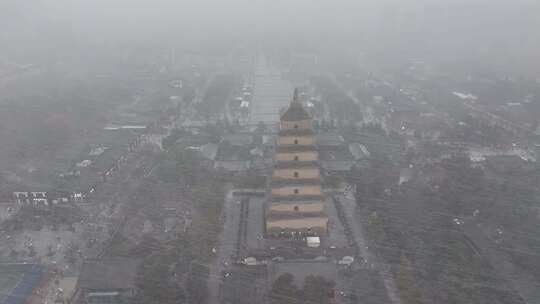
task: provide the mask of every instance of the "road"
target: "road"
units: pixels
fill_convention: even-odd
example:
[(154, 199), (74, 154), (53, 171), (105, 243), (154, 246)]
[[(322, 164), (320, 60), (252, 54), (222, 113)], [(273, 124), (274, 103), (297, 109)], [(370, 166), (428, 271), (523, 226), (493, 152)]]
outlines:
[(219, 238), (219, 243), (217, 247), (216, 256), (214, 263), (210, 268), (210, 273), (208, 282), (209, 296), (208, 304), (215, 304), (219, 303), (220, 288), (222, 272), (226, 269), (227, 265), (225, 263), (229, 263), (233, 262), (231, 258), (236, 251), (237, 240), (240, 218), (240, 199), (232, 195), (232, 191), (230, 191), (226, 197), (223, 209), (224, 226)]
[(540, 283), (531, 275), (522, 271), (511, 262), (506, 254), (500, 249), (496, 243), (487, 237), (487, 232), (483, 231), (482, 226), (475, 221), (471, 220), (465, 220), (463, 225), (461, 226), (463, 230), (474, 243), (477, 246), (481, 249), (482, 254), (490, 263), (501, 277), (505, 279), (511, 289), (517, 293), (523, 299), (525, 303), (530, 304), (537, 303), (540, 298)]
[(248, 215), (246, 219), (246, 225), (247, 233), (245, 241), (247, 248), (254, 249), (265, 249), (265, 240), (263, 239), (264, 231), (263, 219), (264, 215), (264, 207), (265, 197), (258, 197), (254, 196), (249, 198), (248, 211)]
[(469, 110), (478, 114), (483, 118), (492, 124), (497, 125), (503, 128), (517, 133), (526, 134), (534, 133), (534, 130), (529, 129), (528, 127), (522, 124), (502, 118), (500, 116), (487, 111), (477, 106), (472, 102), (463, 99), (459, 99), (464, 107), (465, 107)]
[(401, 300), (399, 296), (399, 292), (395, 284), (393, 276), (389, 269), (379, 264), (376, 259), (376, 256), (371, 253), (367, 242), (364, 236), (363, 228), (357, 217), (356, 201), (351, 192), (345, 195), (338, 195), (337, 197), (340, 201), (344, 209), (347, 220), (350, 224), (351, 229), (356, 243), (359, 247), (360, 255), (366, 259), (368, 265), (370, 265), (378, 271), (382, 279), (387, 292), (388, 296), (393, 304), (401, 304)]
[(362, 119), (362, 124), (368, 124), (373, 123), (380, 124), (383, 129), (387, 132), (389, 132), (386, 122), (385, 117), (377, 117), (375, 111), (368, 101), (366, 102), (358, 99), (355, 94), (352, 90), (348, 90), (344, 87), (342, 83), (340, 82), (334, 77), (334, 82), (355, 104), (359, 105), (361, 109), (363, 114)]
[(253, 79), (253, 95), (250, 112), (250, 124), (255, 125), (262, 122), (268, 125), (276, 125), (279, 121), (280, 115), (280, 109), (285, 107), (289, 104), (292, 97), (293, 90), (291, 84), (287, 81), (283, 79), (279, 70), (268, 63), (264, 55), (258, 54), (256, 62), (255, 71)]

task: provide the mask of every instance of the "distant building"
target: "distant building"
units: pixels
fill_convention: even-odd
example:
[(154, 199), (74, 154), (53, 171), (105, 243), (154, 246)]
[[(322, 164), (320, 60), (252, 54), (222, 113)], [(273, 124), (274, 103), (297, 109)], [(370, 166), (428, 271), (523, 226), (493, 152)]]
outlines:
[(0, 263), (0, 286), (2, 293), (0, 293), (0, 303), (5, 304), (20, 304), (33, 303), (38, 300), (35, 293), (46, 276), (47, 271), (46, 267), (38, 264), (9, 262), (7, 263)]
[(75, 295), (76, 303), (100, 304), (103, 303), (130, 303), (132, 298), (136, 295), (135, 281), (137, 268), (139, 264), (138, 260), (126, 258), (109, 258), (107, 259), (98, 259), (86, 260), (83, 265), (77, 284)]
[(370, 157), (370, 153), (369, 152), (365, 146), (359, 143), (353, 143), (349, 144), (349, 150), (353, 157), (356, 161)]
[(332, 172), (349, 171), (355, 165), (355, 161), (353, 156), (350, 151), (348, 144), (341, 144), (343, 145), (327, 146), (319, 145), (320, 161), (321, 167), (327, 172)]
[(16, 203), (21, 204), (43, 204), (47, 205), (48, 203), (48, 196), (46, 191), (29, 191), (31, 192), (23, 191), (15, 191), (14, 193), (13, 191), (13, 196)]
[(236, 146), (247, 146), (253, 144), (254, 140), (253, 136), (249, 134), (241, 133), (235, 133), (237, 134), (232, 134), (224, 135), (222, 138), (222, 142), (227, 142), (231, 145)]
[(249, 146), (233, 145), (228, 141), (223, 141), (219, 146), (217, 150), (214, 162), (214, 169), (222, 169), (227, 171), (236, 172), (249, 170), (251, 166), (251, 159), (250, 148)]
[(340, 135), (335, 133), (321, 133), (317, 135), (317, 141), (318, 145), (323, 146), (338, 146), (344, 144), (345, 142), (344, 138)]
[(486, 163), (486, 167), (495, 173), (500, 174), (508, 175), (519, 174), (528, 169), (530, 170), (530, 168), (527, 163), (527, 162), (517, 155), (494, 155), (492, 156), (487, 156), (485, 161)]
[(413, 177), (415, 173), (415, 171), (414, 169), (410, 167), (405, 167), (407, 168), (403, 168), (400, 170), (400, 174), (398, 184), (400, 186), (404, 183), (405, 183), (411, 180)]
[[(58, 152), (62, 160), (58, 167), (51, 166), (36, 170), (36, 173), (30, 174), (16, 186), (11, 194), (14, 202), (20, 204), (29, 204), (44, 206), (70, 202), (77, 203), (88, 201), (97, 188), (112, 177), (126, 161), (126, 157), (129, 152), (133, 151), (144, 142), (145, 129), (135, 126), (125, 126), (120, 128), (106, 128), (93, 139), (91, 145), (83, 150), (79, 150), (71, 148), (66, 148), (67, 152)], [(71, 150), (77, 150), (76, 159), (70, 157)], [(79, 155), (84, 153), (84, 156)]]
[(294, 98), (286, 112), (281, 116), (280, 129), (277, 140), (274, 158), (274, 165), (270, 187), (270, 199), (268, 203), (265, 217), (266, 223), (266, 234), (271, 237), (292, 238), (304, 236), (318, 236), (327, 234), (328, 218), (325, 213), (325, 196), (322, 191), (321, 182), (321, 175), (318, 161), (319, 157), (316, 144), (316, 139), (312, 124), (312, 119), (298, 99), (298, 94), (295, 90)]

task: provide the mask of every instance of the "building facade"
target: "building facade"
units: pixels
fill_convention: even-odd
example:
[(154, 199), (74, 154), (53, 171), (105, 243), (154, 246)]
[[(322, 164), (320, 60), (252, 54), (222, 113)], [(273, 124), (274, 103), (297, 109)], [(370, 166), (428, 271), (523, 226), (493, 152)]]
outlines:
[(286, 112), (280, 117), (280, 130), (276, 141), (273, 170), (270, 184), (269, 197), (265, 217), (266, 237), (291, 238), (326, 235), (328, 219), (325, 213), (325, 206), (326, 198), (322, 191), (321, 174), (315, 133), (312, 126), (312, 119), (299, 100), (295, 90), (294, 98)]

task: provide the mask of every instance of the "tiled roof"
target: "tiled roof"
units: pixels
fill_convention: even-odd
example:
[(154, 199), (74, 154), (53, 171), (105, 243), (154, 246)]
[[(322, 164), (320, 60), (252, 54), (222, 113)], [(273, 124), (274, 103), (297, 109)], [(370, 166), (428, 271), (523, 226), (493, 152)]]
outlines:
[(292, 168), (290, 169), (297, 168), (302, 168), (319, 167), (319, 165), (317, 161), (280, 161), (276, 163), (275, 163), (274, 167), (280, 169), (285, 169)]
[(326, 217), (323, 212), (307, 212), (301, 211), (303, 212), (293, 213), (288, 213), (270, 212), (267, 217), (267, 220), (278, 220), (297, 219), (320, 218), (326, 218)]
[(98, 259), (86, 260), (83, 265), (78, 284), (83, 289), (100, 290), (123, 289), (131, 289), (135, 288), (135, 282), (137, 267), (139, 264), (138, 260), (127, 258), (108, 258), (106, 259)]
[(312, 185), (320, 185), (322, 180), (318, 179), (303, 179), (299, 178), (291, 179), (281, 179), (277, 178), (279, 179), (273, 179), (271, 182), (271, 186), (274, 187), (291, 186)]
[(293, 100), (288, 108), (285, 113), (281, 116), (281, 120), (284, 121), (298, 121), (302, 120), (311, 119), (310, 115), (307, 112), (303, 107), (299, 100), (298, 93), (298, 89), (295, 89), (294, 92), (293, 96)]
[(324, 195), (292, 195), (288, 196), (272, 196), (271, 200), (273, 201), (271, 202), (287, 202), (308, 201), (324, 201), (325, 199)]
[(317, 150), (317, 146), (313, 145), (290, 145), (288, 146), (277, 146), (276, 151), (276, 152), (280, 153), (281, 152), (285, 153), (294, 152), (300, 152), (315, 151)]
[(286, 111), (281, 117), (281, 121), (299, 121), (304, 120), (311, 119), (311, 117), (301, 104), (298, 102), (293, 102)]
[(313, 135), (315, 134), (313, 130), (311, 129), (292, 129), (290, 130), (280, 130), (278, 134), (280, 136), (304, 136)]

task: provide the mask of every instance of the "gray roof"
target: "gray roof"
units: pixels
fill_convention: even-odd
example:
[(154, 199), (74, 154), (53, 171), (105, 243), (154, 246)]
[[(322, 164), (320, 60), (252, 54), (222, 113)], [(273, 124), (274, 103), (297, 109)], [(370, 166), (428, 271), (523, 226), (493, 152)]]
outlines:
[[(23, 179), (19, 183), (19, 188), (23, 191), (33, 191), (84, 192), (88, 191), (101, 181), (101, 174), (111, 168), (119, 157), (125, 154), (130, 143), (134, 141), (144, 131), (140, 129), (120, 129), (118, 130), (99, 130), (77, 140), (74, 143), (61, 148), (58, 152), (53, 155), (40, 157), (36, 163), (35, 168), (31, 173), (17, 172), (15, 173)], [(92, 163), (86, 167), (79, 167), (75, 164), (88, 159)], [(91, 154), (90, 152), (97, 148), (107, 148), (100, 154)], [(79, 174), (70, 174), (75, 172)]]
[(355, 160), (357, 160), (365, 158), (370, 156), (370, 154), (366, 147), (363, 145), (359, 143), (352, 143), (350, 144), (349, 145), (349, 150), (351, 154), (352, 154)]
[(299, 152), (316, 151), (317, 149), (317, 147), (313, 145), (290, 145), (288, 146), (277, 146), (276, 152), (284, 152), (286, 153), (289, 152)]
[(305, 168), (316, 167), (316, 168), (319, 166), (317, 161), (280, 161), (276, 163), (275, 164), (275, 168), (284, 169)]
[(319, 146), (333, 146), (340, 145), (344, 143), (344, 139), (341, 135), (334, 133), (321, 133), (317, 135), (317, 142)]
[(209, 143), (200, 147), (200, 151), (203, 156), (204, 157), (211, 160), (214, 160), (216, 157), (219, 145), (213, 143)]
[(302, 136), (313, 135), (314, 133), (315, 132), (311, 129), (291, 129), (289, 130), (280, 130), (278, 134), (280, 136)]
[(79, 277), (78, 284), (81, 289), (92, 290), (107, 290), (130, 289), (134, 289), (137, 269), (139, 261), (135, 259), (125, 258), (106, 258), (104, 259), (91, 259), (84, 262), (81, 273)]
[(246, 171), (250, 169), (251, 165), (251, 161), (249, 160), (219, 160), (214, 162), (214, 168), (217, 169), (223, 169), (229, 171)]
[(300, 102), (292, 102), (287, 110), (281, 116), (281, 120), (284, 121), (299, 121), (304, 120), (311, 119), (311, 117), (301, 104)]
[(273, 135), (263, 135), (262, 137), (263, 145), (272, 146), (273, 146), (274, 142), (275, 142), (274, 137)]
[(344, 161), (321, 161), (321, 164), (322, 168), (328, 171), (349, 171), (354, 166), (355, 162), (346, 160)]
[(325, 212), (309, 212), (301, 211), (303, 212), (299, 212), (292, 214), (283, 213), (271, 212), (267, 214), (267, 220), (291, 219), (298, 219), (313, 218), (328, 217), (323, 213)]
[(224, 143), (221, 143), (218, 148), (215, 156), (215, 160), (222, 161), (247, 161), (251, 160), (252, 156), (250, 153), (250, 148), (247, 146), (236, 145), (232, 145)]
[(401, 184), (409, 181), (413, 177), (415, 170), (411, 168), (407, 167), (406, 168), (402, 168), (400, 171), (399, 181), (398, 184), (401, 185)]
[(349, 149), (349, 146), (345, 144), (337, 146), (319, 146), (319, 153), (320, 157), (319, 157), (321, 161), (353, 161), (354, 158)]
[(306, 201), (323, 200), (325, 199), (324, 195), (290, 195), (288, 196), (272, 196), (272, 202), (286, 202), (291, 201), (289, 202), (302, 201)]
[(251, 145), (253, 142), (253, 136), (249, 134), (243, 133), (237, 133), (235, 134), (229, 134), (225, 135), (222, 137), (222, 141), (227, 142), (228, 142), (232, 145), (241, 146), (247, 145)]
[(296, 178), (294, 179), (274, 179), (270, 182), (272, 187), (292, 186), (313, 185), (319, 185), (321, 184), (321, 180), (316, 178), (312, 179), (304, 179)]

